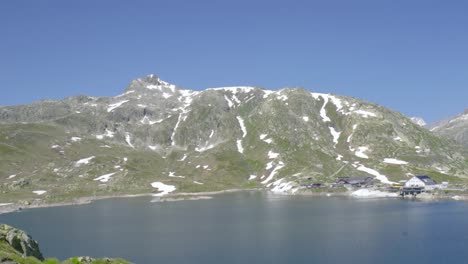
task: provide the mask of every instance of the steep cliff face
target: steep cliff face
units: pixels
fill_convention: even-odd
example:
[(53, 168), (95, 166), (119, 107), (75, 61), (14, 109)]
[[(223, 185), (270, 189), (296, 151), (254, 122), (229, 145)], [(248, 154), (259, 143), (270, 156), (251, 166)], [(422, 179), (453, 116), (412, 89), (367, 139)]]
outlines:
[(408, 178), (414, 174), (430, 174), (434, 179), (453, 182), (464, 181), (468, 172), (468, 163), (461, 148), (417, 125), (401, 114), (372, 103), (345, 96), (315, 93), (299, 88), (290, 88), (274, 91), (253, 87), (230, 87), (212, 88), (201, 91), (186, 90), (163, 81), (153, 74), (131, 82), (123, 94), (108, 98), (80, 96), (57, 101), (45, 101), (29, 105), (0, 108), (0, 170), (1, 196), (7, 201), (12, 201), (15, 196), (27, 202), (34, 198), (56, 201), (79, 196), (151, 192), (192, 192), (218, 190), (231, 188), (263, 187), (279, 192), (296, 193), (307, 179), (322, 182), (333, 181), (336, 177), (354, 175), (371, 175), (384, 184)]

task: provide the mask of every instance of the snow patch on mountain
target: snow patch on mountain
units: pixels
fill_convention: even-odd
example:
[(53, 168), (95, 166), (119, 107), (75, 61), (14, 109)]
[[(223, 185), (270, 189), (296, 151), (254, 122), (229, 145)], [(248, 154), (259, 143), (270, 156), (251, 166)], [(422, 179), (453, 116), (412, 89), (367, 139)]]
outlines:
[(126, 142), (131, 148), (135, 148), (133, 144), (131, 142), (131, 136), (128, 132), (125, 137)]
[(108, 105), (107, 112), (111, 112), (117, 108), (130, 101), (128, 100), (124, 100), (113, 104)]
[(236, 145), (237, 145), (238, 152), (243, 153), (244, 153), (244, 149), (242, 145), (242, 140), (240, 139), (236, 141)]
[(359, 148), (355, 151), (355, 155), (358, 157), (365, 159), (369, 159), (369, 158), (364, 152), (368, 150), (369, 148), (365, 146), (361, 146), (363, 147), (357, 147)]
[(153, 196), (160, 197), (168, 194), (176, 190), (176, 187), (172, 185), (168, 185), (161, 182), (152, 182), (151, 185), (154, 188), (159, 189), (157, 190), (161, 192), (153, 195)]
[(248, 180), (251, 181), (249, 180), (253, 180), (257, 178), (257, 176), (255, 175), (250, 175)]
[(278, 153), (276, 153), (270, 150), (268, 153), (268, 158), (271, 159), (277, 159), (275, 158), (279, 157), (280, 154)]
[(234, 104), (225, 94), (224, 97), (224, 98), (228, 104), (229, 109), (230, 108), (233, 108)]
[(293, 193), (298, 190), (293, 190), (293, 189), (296, 184), (294, 181), (284, 182), (284, 178), (282, 178), (270, 184), (271, 185), (267, 187), (269, 187), (273, 186), (274, 187), (270, 190), (275, 193), (282, 194), (289, 193), (289, 192)]
[(88, 164), (91, 160), (95, 158), (95, 156), (91, 156), (91, 157), (81, 159), (75, 162), (75, 166), (77, 166), (77, 167), (81, 165), (82, 164)]
[(230, 92), (235, 95), (235, 94), (240, 93), (249, 93), (255, 89), (255, 87), (247, 86), (236, 86), (232, 87), (227, 87), (209, 88), (205, 90), (223, 91)]
[(196, 146), (195, 151), (199, 152), (203, 152), (213, 148), (216, 146), (213, 144), (210, 145), (202, 147), (197, 147)]
[(246, 138), (245, 137), (247, 134), (247, 130), (245, 126), (244, 120), (239, 116), (237, 116), (237, 120), (238, 120), (240, 126), (243, 133), (242, 138)]
[(130, 90), (124, 93), (114, 97), (115, 98), (119, 98), (124, 96), (135, 92), (135, 90)]
[(100, 140), (104, 139), (104, 137), (113, 138), (115, 133), (107, 129), (106, 128), (105, 134), (97, 135), (96, 134), (96, 138)]
[(388, 184), (393, 184), (394, 182), (388, 180), (388, 178), (384, 175), (381, 174), (377, 171), (373, 169), (366, 167), (362, 165), (359, 165), (359, 167), (357, 167), (357, 170), (365, 172), (371, 175), (375, 176), (375, 178), (383, 183)]
[(392, 158), (386, 158), (382, 161), (385, 163), (399, 165), (404, 165), (408, 164), (408, 162)]
[(365, 118), (372, 117), (376, 117), (378, 116), (374, 113), (369, 111), (363, 110), (359, 109), (361, 110), (356, 110), (352, 112), (352, 113), (360, 115), (364, 117)]
[(176, 177), (175, 172), (169, 172), (169, 173), (168, 177), (177, 178), (185, 178), (185, 176), (177, 176)]
[(281, 161), (280, 160), (277, 166), (276, 166), (265, 180), (260, 183), (265, 184), (266, 184), (273, 179), (273, 178), (277, 173), (280, 169), (281, 169), (286, 165)]
[(110, 174), (106, 174), (98, 177), (92, 180), (97, 181), (99, 181), (103, 183), (105, 183), (109, 181), (113, 175), (117, 174), (115, 173), (108, 173)]
[(330, 126), (329, 129), (332, 136), (333, 138), (334, 146), (335, 148), (338, 143), (339, 138), (341, 134), (341, 132), (336, 131), (335, 128)]

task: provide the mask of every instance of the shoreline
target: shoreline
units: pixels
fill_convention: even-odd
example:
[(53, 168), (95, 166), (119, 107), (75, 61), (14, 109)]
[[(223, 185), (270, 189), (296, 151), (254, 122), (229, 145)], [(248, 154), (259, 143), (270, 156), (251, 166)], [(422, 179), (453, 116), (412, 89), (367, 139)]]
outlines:
[[(156, 198), (153, 193), (127, 194), (96, 196), (89, 196), (76, 198), (72, 201), (52, 203), (42, 203), (27, 205), (21, 205), (13, 203), (6, 205), (0, 206), (0, 215), (8, 213), (17, 212), (28, 209), (68, 206), (83, 205), (92, 203), (96, 201), (107, 199), (124, 198), (149, 197), (155, 197), (152, 202), (159, 200), (161, 202), (168, 201), (166, 202), (186, 200), (203, 200), (201, 199), (189, 199), (192, 198), (201, 197), (205, 198), (209, 195), (216, 195), (228, 193), (259, 191), (270, 191), (267, 189), (262, 188), (246, 189), (242, 189), (236, 188), (217, 191), (212, 191), (192, 193), (187, 192), (167, 194), (168, 195), (157, 197)], [(345, 192), (302, 192), (293, 194), (289, 193), (275, 193), (279, 195), (292, 196), (330, 197), (346, 197), (359, 200), (376, 199), (393, 199), (397, 198), (402, 199), (414, 199), (424, 201), (468, 201), (468, 194), (455, 195), (437, 194), (432, 194), (428, 193), (420, 194), (416, 197), (401, 198), (400, 196), (353, 196), (351, 191)]]
[[(55, 203), (42, 203), (27, 205), (21, 205), (13, 203), (6, 205), (0, 207), (0, 215), (8, 213), (17, 212), (27, 209), (44, 208), (53, 207), (68, 206), (83, 205), (92, 203), (96, 201), (107, 199), (122, 198), (151, 197), (154, 196), (154, 193), (143, 193), (139, 194), (123, 194), (115, 195), (93, 196), (88, 196), (76, 198), (72, 201), (59, 202)], [(216, 195), (220, 194), (229, 193), (249, 191), (260, 191), (265, 190), (262, 188), (257, 188), (253, 189), (229, 189), (217, 191), (190, 193), (186, 192), (169, 194), (158, 198), (165, 199), (172, 199), (180, 196), (185, 197), (191, 197), (211, 195)]]

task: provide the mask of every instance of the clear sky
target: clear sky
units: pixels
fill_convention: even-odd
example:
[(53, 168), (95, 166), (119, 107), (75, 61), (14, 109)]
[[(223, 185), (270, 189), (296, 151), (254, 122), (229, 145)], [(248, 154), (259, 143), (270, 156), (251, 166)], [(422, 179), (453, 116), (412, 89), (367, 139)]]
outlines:
[(274, 1), (235, 0), (230, 1), (184, 0), (153, 1), (89, 0), (72, 1), (56, 0), (0, 0), (0, 105), (24, 104), (47, 98), (58, 99), (73, 95), (112, 96), (122, 93), (130, 80), (153, 73), (165, 80), (188, 89), (198, 90), (210, 87), (241, 85), (254, 85), (272, 89), (300, 86), (314, 91), (352, 96), (377, 103), (411, 116), (420, 116), (431, 122), (460, 113), (468, 106), (468, 1), (398, 0), (372, 0)]

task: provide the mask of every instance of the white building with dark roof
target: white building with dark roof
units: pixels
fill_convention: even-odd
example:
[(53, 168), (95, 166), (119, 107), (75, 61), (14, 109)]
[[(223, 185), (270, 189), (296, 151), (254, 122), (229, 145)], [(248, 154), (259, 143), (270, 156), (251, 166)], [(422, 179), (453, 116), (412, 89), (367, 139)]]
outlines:
[(419, 175), (421, 176), (415, 176), (410, 179), (406, 182), (404, 187), (408, 187), (412, 188), (417, 187), (423, 188), (426, 190), (432, 190), (436, 187), (438, 186), (436, 181), (429, 177), (430, 176), (423, 175)]

